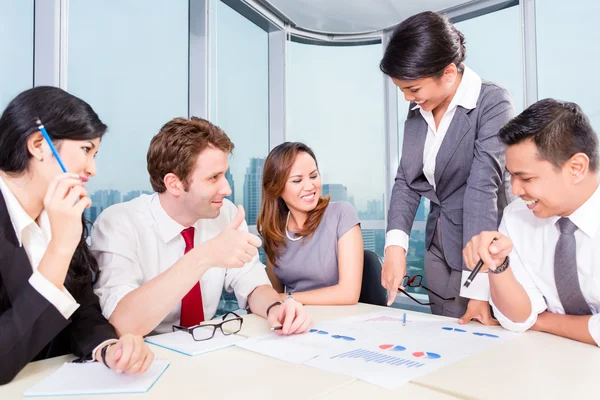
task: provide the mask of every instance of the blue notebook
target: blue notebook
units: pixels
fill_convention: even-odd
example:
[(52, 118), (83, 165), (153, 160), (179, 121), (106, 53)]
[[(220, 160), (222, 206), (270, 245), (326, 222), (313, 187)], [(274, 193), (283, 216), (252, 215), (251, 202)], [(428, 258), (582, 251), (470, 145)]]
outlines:
[(96, 362), (90, 363), (64, 363), (57, 371), (24, 392), (24, 397), (55, 396), (105, 394), (146, 393), (155, 383), (170, 365), (168, 360), (155, 360), (152, 365), (144, 374), (140, 375), (117, 374), (101, 363)]

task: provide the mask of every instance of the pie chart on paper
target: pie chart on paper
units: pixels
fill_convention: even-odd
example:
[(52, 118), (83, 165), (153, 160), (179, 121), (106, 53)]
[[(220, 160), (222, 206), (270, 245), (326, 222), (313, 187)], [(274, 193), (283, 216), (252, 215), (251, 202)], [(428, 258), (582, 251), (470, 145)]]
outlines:
[(414, 357), (428, 359), (438, 359), (442, 357), (439, 354), (431, 352), (416, 352), (412, 354)]

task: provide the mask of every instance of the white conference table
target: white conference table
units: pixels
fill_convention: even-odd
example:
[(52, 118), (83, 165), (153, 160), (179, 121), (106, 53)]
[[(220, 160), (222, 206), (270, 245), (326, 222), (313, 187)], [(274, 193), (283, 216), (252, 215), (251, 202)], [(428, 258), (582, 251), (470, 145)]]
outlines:
[[(280, 396), (284, 399), (335, 399), (410, 398), (439, 400), (450, 399), (531, 399), (598, 398), (600, 391), (600, 380), (597, 373), (600, 369), (600, 348), (535, 332), (528, 332), (512, 340), (416, 379), (393, 392), (354, 378), (300, 365), (288, 363), (239, 348), (233, 347), (194, 357), (187, 356), (152, 345), (157, 358), (169, 360), (172, 364), (147, 394), (77, 396), (78, 399), (168, 399), (177, 400), (189, 397), (209, 399), (262, 399)], [(31, 363), (8, 385), (0, 386), (0, 400), (22, 398), (25, 390), (53, 372), (63, 363), (74, 357), (65, 356)], [(362, 304), (354, 306), (332, 307), (308, 307), (316, 323), (333, 319), (376, 311), (379, 307)], [(268, 332), (266, 321), (254, 315), (244, 316), (243, 335), (248, 336), (264, 335)], [(74, 399), (69, 396), (56, 399)]]

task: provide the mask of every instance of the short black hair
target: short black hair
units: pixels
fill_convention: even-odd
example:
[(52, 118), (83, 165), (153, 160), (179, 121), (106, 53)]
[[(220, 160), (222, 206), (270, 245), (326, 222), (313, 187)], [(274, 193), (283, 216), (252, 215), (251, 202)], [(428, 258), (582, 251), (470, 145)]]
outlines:
[(527, 140), (533, 140), (542, 158), (552, 163), (555, 167), (560, 168), (574, 155), (578, 153), (583, 153), (587, 155), (590, 161), (590, 169), (595, 172), (598, 170), (599, 162), (598, 139), (597, 134), (593, 129), (589, 120), (580, 107), (574, 103), (547, 98), (533, 104), (501, 128), (499, 132), (499, 139), (508, 146), (514, 145)]
[(462, 33), (455, 28), (447, 17), (439, 13), (429, 11), (414, 15), (403, 21), (394, 31), (380, 63), (380, 68), (383, 73), (393, 78), (409, 81), (428, 77), (441, 76), (445, 68), (453, 62), (461, 73), (464, 69), (463, 61), (466, 57), (465, 39)]

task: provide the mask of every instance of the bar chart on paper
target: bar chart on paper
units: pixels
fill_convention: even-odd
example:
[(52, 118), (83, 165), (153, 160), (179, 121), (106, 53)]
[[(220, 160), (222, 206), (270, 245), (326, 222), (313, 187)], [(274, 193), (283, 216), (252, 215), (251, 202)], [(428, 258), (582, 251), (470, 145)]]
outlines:
[(426, 364), (415, 361), (412, 361), (408, 359), (385, 355), (367, 350), (363, 349), (355, 349), (355, 350), (332, 356), (331, 359), (341, 359), (346, 358), (361, 359), (368, 363), (369, 362), (380, 364), (386, 364), (392, 366), (411, 368), (418, 368), (423, 366)]

